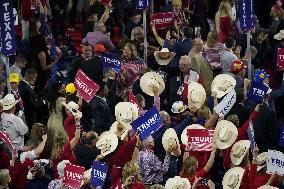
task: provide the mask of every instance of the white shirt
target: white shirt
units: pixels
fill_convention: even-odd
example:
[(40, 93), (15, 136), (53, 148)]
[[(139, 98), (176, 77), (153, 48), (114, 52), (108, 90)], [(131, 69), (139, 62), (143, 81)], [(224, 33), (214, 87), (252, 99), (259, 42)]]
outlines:
[(7, 132), (14, 146), (17, 150), (23, 147), (24, 145), (24, 136), (27, 132), (28, 134), (28, 128), (21, 118), (13, 114), (9, 114), (4, 112), (1, 115), (1, 121), (0, 130), (5, 131)]

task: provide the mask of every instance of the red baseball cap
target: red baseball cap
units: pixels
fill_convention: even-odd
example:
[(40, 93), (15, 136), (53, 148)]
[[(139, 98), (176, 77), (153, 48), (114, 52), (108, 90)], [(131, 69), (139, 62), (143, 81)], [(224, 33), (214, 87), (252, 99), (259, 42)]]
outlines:
[(232, 62), (230, 66), (230, 72), (233, 73), (237, 73), (241, 71), (247, 67), (241, 60), (236, 60)]

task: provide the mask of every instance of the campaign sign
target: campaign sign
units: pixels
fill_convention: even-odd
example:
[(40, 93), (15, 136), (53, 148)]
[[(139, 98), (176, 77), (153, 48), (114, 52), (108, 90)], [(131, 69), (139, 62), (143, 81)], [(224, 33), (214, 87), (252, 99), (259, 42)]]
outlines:
[(129, 92), (128, 95), (128, 101), (136, 105), (138, 104), (136, 97), (134, 96), (132, 92)]
[(189, 129), (187, 130), (188, 142), (188, 150), (197, 151), (212, 151), (212, 145), (214, 130), (202, 129)]
[(147, 9), (149, 6), (149, 1), (147, 0), (135, 0), (136, 9)]
[(112, 69), (117, 73), (119, 73), (121, 69), (121, 60), (119, 56), (115, 54), (107, 53), (103, 53), (102, 56), (101, 60), (104, 66), (105, 71), (106, 70), (108, 69)]
[(158, 111), (154, 105), (151, 109), (150, 109), (142, 116), (133, 121), (131, 124), (134, 130), (140, 134), (141, 141), (142, 140), (144, 140), (158, 130), (162, 125), (162, 123), (159, 112)]
[(92, 98), (93, 98), (99, 89), (99, 85), (98, 85), (92, 80), (80, 69), (79, 69), (76, 75), (75, 81), (74, 83), (77, 90), (79, 94), (85, 101), (90, 102)]
[(249, 126), (247, 130), (248, 137), (250, 141), (250, 146), (251, 152), (252, 154), (254, 149), (255, 143), (254, 132), (253, 125), (252, 121), (250, 121)]
[(284, 68), (284, 48), (278, 48), (277, 53), (277, 67), (280, 68)]
[(264, 96), (269, 89), (269, 86), (266, 85), (261, 82), (252, 81), (248, 94), (248, 100), (251, 101), (258, 102), (262, 101)]
[(151, 19), (154, 24), (156, 29), (159, 30), (167, 28), (172, 26), (173, 24), (174, 17), (174, 13), (172, 12), (166, 12), (164, 13), (157, 13), (152, 15)]
[(91, 179), (91, 184), (94, 186), (99, 187), (103, 187), (106, 177), (108, 169), (108, 165), (106, 164), (101, 164), (100, 162), (94, 161), (92, 166)]
[(254, 16), (254, 7), (253, 0), (239, 0), (239, 13), (240, 25), (241, 29), (245, 30), (246, 29), (251, 29), (253, 28), (255, 23)]
[(84, 167), (78, 166), (68, 163), (65, 168), (64, 171), (64, 178), (63, 182), (65, 187), (67, 188), (74, 189), (80, 189), (82, 180), (84, 175), (85, 169)]
[(282, 147), (284, 147), (284, 123), (281, 123), (281, 131), (279, 141), (279, 145)]
[(15, 149), (11, 141), (7, 132), (5, 131), (0, 131), (0, 139), (10, 148), (14, 150)]
[(226, 95), (218, 105), (214, 108), (215, 112), (220, 116), (218, 117), (222, 117), (226, 115), (227, 115), (227, 114), (231, 109), (235, 103), (236, 101), (236, 94), (235, 90), (232, 90), (231, 92)]
[(0, 9), (1, 15), (0, 13), (0, 18), (1, 38), (1, 51), (3, 55), (8, 56), (14, 54), (16, 50), (15, 43), (15, 29), (14, 24), (15, 18), (13, 12), (13, 8), (12, 1), (10, 0), (3, 0), (1, 2)]
[(275, 173), (280, 176), (284, 176), (284, 154), (278, 151), (272, 150), (268, 150), (267, 168), (267, 169), (266, 173), (271, 174)]

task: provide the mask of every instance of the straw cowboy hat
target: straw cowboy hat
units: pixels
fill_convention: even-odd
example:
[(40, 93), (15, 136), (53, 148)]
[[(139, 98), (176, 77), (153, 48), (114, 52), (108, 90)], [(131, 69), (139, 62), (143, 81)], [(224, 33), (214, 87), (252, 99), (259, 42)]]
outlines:
[(191, 185), (188, 179), (184, 178), (182, 178), (179, 176), (175, 176), (174, 178), (170, 178), (166, 181), (165, 188), (168, 189), (187, 189), (191, 188)]
[(225, 149), (231, 146), (236, 140), (238, 135), (238, 131), (236, 127), (232, 122), (226, 120), (222, 120), (218, 122), (214, 132), (213, 140), (215, 141), (216, 145), (217, 148), (221, 149)]
[(9, 110), (15, 106), (19, 101), (20, 100), (15, 100), (15, 98), (13, 94), (7, 94), (4, 98), (0, 100), (0, 102), (3, 106), (3, 110)]
[(133, 123), (131, 122), (138, 118), (138, 107), (134, 104), (130, 102), (119, 102), (115, 107), (115, 111), (116, 121), (122, 125), (127, 130), (131, 130), (132, 128), (133, 127), (129, 124)]
[[(128, 131), (132, 129), (131, 125), (128, 125), (128, 124), (124, 126), (122, 124), (122, 129), (121, 133), (119, 133), (121, 140), (122, 140), (127, 136), (128, 132)], [(118, 124), (120, 124), (116, 121), (115, 121), (110, 128), (110, 129), (109, 131), (114, 133), (117, 134)]]
[(197, 109), (199, 109), (204, 103), (206, 99), (206, 93), (204, 87), (200, 84), (196, 82), (190, 82), (188, 85), (188, 106), (189, 108), (194, 106)]
[(180, 149), (180, 145), (178, 137), (175, 130), (172, 128), (168, 128), (170, 129), (167, 129), (163, 135), (162, 139), (162, 143), (165, 150), (166, 151), (172, 146), (176, 149)]
[(112, 132), (106, 131), (107, 132), (103, 132), (100, 136), (99, 139), (96, 144), (96, 147), (101, 150), (101, 155), (104, 156), (105, 156), (111, 153), (117, 148), (118, 144), (118, 139), (116, 135)]
[(247, 154), (250, 147), (250, 141), (248, 140), (241, 140), (237, 142), (233, 145), (233, 146), (230, 153), (230, 157), (233, 164), (237, 166), (240, 165), (244, 158), (246, 154)]
[(262, 153), (257, 156), (257, 160), (258, 164), (257, 171), (259, 171), (266, 166), (266, 162), (268, 157), (268, 152), (264, 152)]
[(62, 102), (62, 105), (66, 107), (72, 114), (73, 115), (77, 118), (81, 118), (82, 116), (82, 114), (79, 110), (79, 105), (72, 101), (70, 101), (70, 102), (66, 104), (66, 102)]
[(215, 93), (217, 98), (220, 98), (224, 96), (228, 93), (233, 90), (236, 85), (236, 81), (231, 75), (225, 74), (220, 74), (216, 76), (212, 82), (211, 87), (211, 91), (213, 95)]
[(225, 174), (223, 178), (222, 183), (224, 189), (239, 189), (242, 180), (243, 174), (244, 176), (245, 169), (244, 169), (240, 167), (235, 167), (230, 169), (225, 173)]
[(184, 112), (187, 108), (188, 107), (184, 105), (182, 101), (177, 101), (175, 102), (174, 102), (171, 109), (172, 113), (175, 113), (176, 114)]
[(170, 52), (168, 48), (162, 48), (162, 50), (160, 51), (156, 51), (154, 52), (154, 56), (156, 60), (159, 65), (168, 65), (172, 59), (173, 59), (176, 54), (177, 53), (171, 52)]
[(259, 189), (280, 189), (278, 187), (274, 187), (269, 185), (264, 185), (258, 188)]
[(274, 34), (274, 39), (279, 40), (283, 40), (284, 38), (284, 30), (280, 30), (280, 32), (275, 35)]
[(149, 95), (150, 96), (154, 96), (153, 90), (153, 86), (157, 86), (158, 87), (158, 91), (159, 95), (162, 93), (165, 88), (165, 84), (162, 78), (158, 73), (154, 72), (150, 71), (152, 72), (148, 72), (143, 75), (140, 80), (140, 86), (143, 92)]
[(181, 140), (183, 144), (188, 145), (188, 141), (187, 130), (192, 129), (205, 129), (205, 128), (198, 124), (193, 124), (188, 126), (183, 130), (183, 131), (181, 135)]

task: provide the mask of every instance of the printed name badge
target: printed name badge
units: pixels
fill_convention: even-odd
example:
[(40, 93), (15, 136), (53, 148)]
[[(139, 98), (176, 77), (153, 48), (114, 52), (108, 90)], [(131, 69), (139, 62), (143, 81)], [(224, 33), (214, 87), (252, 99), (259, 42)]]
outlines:
[(160, 115), (156, 107), (154, 106), (150, 109), (142, 116), (133, 121), (131, 124), (134, 130), (140, 134), (141, 141), (142, 140), (144, 140), (158, 130), (162, 125), (162, 121), (160, 117)]

